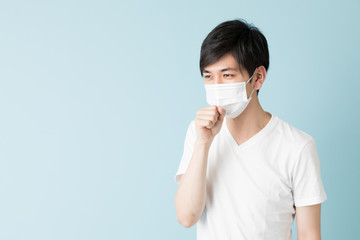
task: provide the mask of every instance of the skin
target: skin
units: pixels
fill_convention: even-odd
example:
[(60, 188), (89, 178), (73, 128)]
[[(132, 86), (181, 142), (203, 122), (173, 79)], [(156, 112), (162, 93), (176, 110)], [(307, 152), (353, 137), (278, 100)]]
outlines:
[[(225, 110), (217, 106), (213, 105), (204, 107), (197, 111), (195, 121), (197, 137), (195, 145), (194, 152), (186, 173), (182, 175), (175, 199), (175, 203), (178, 220), (184, 227), (190, 227), (194, 225), (200, 217), (205, 205), (206, 189), (206, 172), (208, 151), (213, 140), (220, 130), (225, 116)], [(248, 98), (253, 90), (251, 101), (242, 113), (236, 118), (226, 118), (226, 123), (229, 130), (238, 145), (242, 144), (261, 130), (270, 120), (271, 114), (263, 110), (259, 102), (256, 90), (260, 89), (266, 77), (266, 70), (264, 66), (258, 66), (255, 71), (252, 80), (246, 86)], [(230, 54), (226, 54), (216, 62), (205, 67), (203, 74), (204, 78), (204, 84), (221, 84), (241, 82), (245, 82), (252, 76), (243, 68), (240, 69), (234, 57)], [(296, 207), (296, 217), (298, 237), (299, 240), (321, 240), (320, 229), (321, 203), (312, 206)]]

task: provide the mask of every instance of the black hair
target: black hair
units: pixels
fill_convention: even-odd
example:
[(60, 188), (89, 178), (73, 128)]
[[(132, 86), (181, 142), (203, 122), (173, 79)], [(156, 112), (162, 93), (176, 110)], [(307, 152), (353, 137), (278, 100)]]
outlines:
[(200, 66), (201, 76), (203, 76), (203, 71), (205, 67), (217, 61), (226, 54), (230, 53), (236, 60), (239, 66), (240, 72), (243, 67), (248, 73), (250, 77), (257, 67), (264, 66), (267, 72), (269, 65), (269, 54), (267, 41), (265, 37), (258, 28), (242, 19), (235, 19), (237, 20), (226, 21), (218, 25), (210, 32), (202, 43), (200, 55)]

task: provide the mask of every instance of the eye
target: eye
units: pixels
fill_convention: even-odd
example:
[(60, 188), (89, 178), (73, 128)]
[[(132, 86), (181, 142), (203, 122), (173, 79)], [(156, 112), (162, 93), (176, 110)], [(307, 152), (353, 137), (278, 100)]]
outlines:
[(210, 75), (205, 75), (204, 78), (210, 78), (212, 76)]
[(235, 75), (229, 74), (224, 74), (224, 77), (231, 77)]

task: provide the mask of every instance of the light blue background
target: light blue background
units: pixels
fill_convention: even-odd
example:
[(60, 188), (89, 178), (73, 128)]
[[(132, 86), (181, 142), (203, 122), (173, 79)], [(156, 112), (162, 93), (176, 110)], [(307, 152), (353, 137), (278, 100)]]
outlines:
[[(174, 177), (180, 162), (187, 126), (195, 116), (197, 110), (206, 105), (202, 79), (199, 70), (199, 56), (201, 43), (208, 33), (222, 21), (243, 18), (259, 27), (268, 40), (270, 55), (270, 67), (259, 97), (263, 108), (313, 136), (317, 142), (324, 185), (328, 198), (322, 208), (322, 239), (359, 239), (358, 222), (360, 195), (359, 190), (359, 109), (360, 5), (359, 1), (162, 1), (73, 1), (1, 1), (0, 6), (0, 234), (0, 239), (8, 240), (89, 239), (195, 239), (196, 227), (184, 228), (176, 220), (174, 198), (177, 187)], [(296, 239), (296, 226), (293, 225), (293, 239)]]

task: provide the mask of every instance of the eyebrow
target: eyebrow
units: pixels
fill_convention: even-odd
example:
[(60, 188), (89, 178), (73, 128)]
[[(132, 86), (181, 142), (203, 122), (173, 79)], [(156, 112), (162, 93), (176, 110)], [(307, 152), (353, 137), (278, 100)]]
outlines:
[[(220, 70), (221, 72), (230, 71), (235, 71), (238, 69), (228, 67)], [(205, 73), (209, 73), (211, 72), (205, 69), (204, 70), (203, 72)]]

